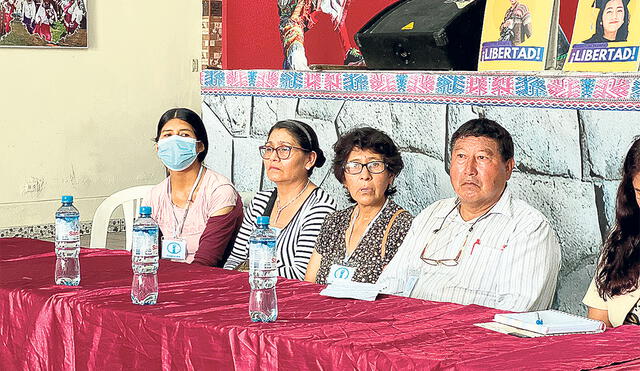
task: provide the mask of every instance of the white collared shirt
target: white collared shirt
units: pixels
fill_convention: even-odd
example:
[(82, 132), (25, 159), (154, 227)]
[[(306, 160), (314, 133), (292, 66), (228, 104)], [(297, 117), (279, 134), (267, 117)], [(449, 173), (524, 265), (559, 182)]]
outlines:
[[(454, 198), (437, 201), (421, 212), (415, 219), (403, 243), (378, 280), (387, 293), (401, 293), (410, 275), (418, 275), (418, 280), (409, 296), (427, 300), (481, 305), (506, 310), (521, 311), (545, 309), (550, 306), (554, 295), (558, 273), (561, 263), (560, 247), (555, 234), (545, 217), (538, 211), (523, 201), (513, 198), (508, 188), (486, 216), (467, 221), (463, 220), (456, 205), (458, 200)], [(454, 259), (462, 247), (462, 252), (457, 266), (430, 265), (421, 260), (421, 254), (427, 245), (424, 257), (434, 259)]]

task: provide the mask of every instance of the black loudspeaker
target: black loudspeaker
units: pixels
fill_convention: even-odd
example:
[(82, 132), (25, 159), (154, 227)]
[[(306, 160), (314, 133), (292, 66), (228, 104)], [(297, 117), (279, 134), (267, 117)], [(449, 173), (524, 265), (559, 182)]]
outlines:
[(388, 7), (369, 21), (355, 36), (368, 68), (375, 69), (465, 70), (477, 70), (484, 12), (486, 0), (463, 1), (443, 0), (402, 0)]

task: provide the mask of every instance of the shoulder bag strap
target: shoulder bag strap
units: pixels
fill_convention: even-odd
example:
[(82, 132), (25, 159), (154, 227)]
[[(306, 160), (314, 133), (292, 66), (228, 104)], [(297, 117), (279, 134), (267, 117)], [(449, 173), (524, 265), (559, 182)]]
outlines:
[(277, 188), (275, 188), (268, 201), (264, 211), (263, 210), (262, 216), (270, 216), (271, 213), (277, 197)]
[(381, 251), (381, 255), (382, 259), (384, 259), (386, 254), (386, 246), (388, 238), (388, 235), (393, 224), (397, 216), (404, 212), (407, 212), (407, 210), (402, 209), (398, 209), (392, 216), (386, 227), (383, 237), (382, 242)]

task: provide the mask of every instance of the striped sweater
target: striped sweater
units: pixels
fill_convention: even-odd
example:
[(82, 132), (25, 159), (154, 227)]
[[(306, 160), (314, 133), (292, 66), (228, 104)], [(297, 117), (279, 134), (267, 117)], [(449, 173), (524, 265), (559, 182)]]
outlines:
[[(337, 205), (333, 198), (320, 188), (315, 188), (286, 227), (284, 227), (278, 236), (277, 245), (278, 267), (278, 275), (288, 278), (304, 279), (306, 268), (325, 217), (335, 211)], [(233, 269), (248, 258), (248, 242), (250, 234), (256, 226), (256, 218), (262, 215), (274, 190), (257, 192), (245, 213), (241, 227), (236, 238), (232, 252), (224, 266), (225, 269)]]

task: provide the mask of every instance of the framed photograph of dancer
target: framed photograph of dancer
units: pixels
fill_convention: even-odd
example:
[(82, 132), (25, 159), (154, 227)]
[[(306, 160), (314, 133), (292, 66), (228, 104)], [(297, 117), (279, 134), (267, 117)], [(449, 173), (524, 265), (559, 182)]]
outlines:
[(0, 0), (0, 47), (6, 47), (87, 48), (87, 0)]

